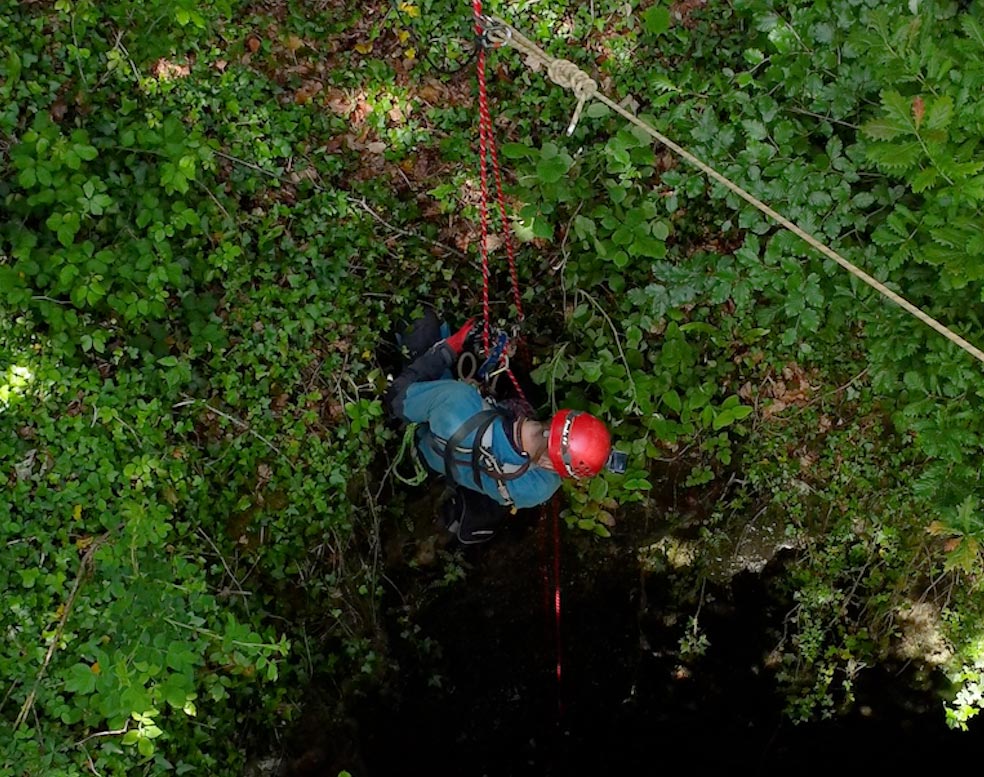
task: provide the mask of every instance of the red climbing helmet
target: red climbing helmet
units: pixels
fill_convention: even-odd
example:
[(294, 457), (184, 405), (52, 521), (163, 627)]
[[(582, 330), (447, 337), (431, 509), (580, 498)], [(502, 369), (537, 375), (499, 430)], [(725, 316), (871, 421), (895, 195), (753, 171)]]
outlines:
[(557, 473), (563, 477), (586, 478), (597, 475), (606, 465), (611, 451), (611, 439), (604, 423), (588, 413), (561, 408), (553, 417), (550, 427), (548, 447), (548, 455)]

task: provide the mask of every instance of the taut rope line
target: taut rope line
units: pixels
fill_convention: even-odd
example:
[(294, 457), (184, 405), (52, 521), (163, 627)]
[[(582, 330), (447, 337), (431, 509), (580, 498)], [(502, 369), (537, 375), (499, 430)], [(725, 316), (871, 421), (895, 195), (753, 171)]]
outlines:
[(864, 271), (720, 173), (662, 134), (650, 125), (600, 92), (595, 81), (575, 64), (567, 60), (552, 57), (501, 19), (494, 17), (483, 17), (487, 24), (485, 33), (495, 44), (512, 46), (525, 55), (527, 65), (534, 70), (544, 67), (550, 80), (562, 87), (573, 91), (579, 101), (567, 133), (572, 133), (585, 103), (591, 99), (596, 99), (645, 132), (711, 178), (721, 184), (878, 292), (983, 363), (984, 352)]

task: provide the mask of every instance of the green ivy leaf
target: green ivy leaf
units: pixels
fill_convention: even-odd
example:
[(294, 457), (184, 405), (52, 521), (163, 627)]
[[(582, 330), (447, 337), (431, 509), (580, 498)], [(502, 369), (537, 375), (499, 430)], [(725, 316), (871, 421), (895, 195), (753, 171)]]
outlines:
[(65, 684), (65, 688), (68, 692), (83, 694), (90, 694), (95, 690), (97, 675), (92, 671), (92, 667), (84, 663), (77, 663), (70, 668), (69, 673), (69, 677)]
[(81, 159), (87, 161), (91, 161), (97, 158), (98, 152), (94, 146), (86, 144), (79, 144), (74, 147), (74, 153)]
[(574, 220), (573, 224), (575, 232), (580, 239), (586, 239), (596, 235), (596, 227), (594, 221), (581, 215), (577, 215)]
[(149, 757), (153, 755), (155, 749), (152, 740), (146, 737), (139, 737), (137, 744), (137, 748), (140, 754), (145, 757)]
[(864, 123), (861, 127), (861, 132), (866, 136), (872, 139), (889, 141), (894, 139), (900, 135), (906, 133), (907, 129), (898, 127), (896, 123), (886, 118), (879, 118)]
[(910, 184), (913, 192), (920, 193), (930, 188), (936, 181), (938, 177), (938, 170), (934, 167), (930, 167), (921, 170), (912, 177)]
[(975, 17), (969, 14), (964, 14), (961, 18), (961, 24), (965, 33), (969, 39), (975, 42), (980, 49), (984, 50), (984, 27), (979, 23)]
[(662, 402), (673, 411), (679, 414), (682, 410), (682, 401), (679, 395), (676, 391), (671, 389), (662, 395)]
[(931, 102), (926, 112), (924, 124), (927, 130), (943, 130), (948, 127), (953, 117), (954, 111), (953, 101), (947, 94)]
[(18, 177), (18, 183), (22, 188), (27, 189), (32, 188), (35, 184), (37, 180), (36, 169), (33, 165), (24, 169)]
[(646, 31), (653, 35), (660, 35), (668, 31), (670, 24), (670, 13), (668, 9), (658, 5), (654, 5), (643, 12), (643, 25)]
[(581, 368), (585, 381), (591, 383), (597, 382), (602, 377), (602, 366), (599, 362), (593, 361), (586, 361), (581, 363)]
[(555, 156), (545, 157), (541, 157), (536, 166), (536, 173), (539, 180), (543, 183), (555, 183), (561, 180), (566, 174), (570, 168), (573, 161), (571, 157), (565, 153), (560, 153)]
[(589, 489), (589, 496), (595, 501), (600, 501), (606, 497), (608, 492), (608, 482), (603, 478), (597, 477), (592, 480)]
[(509, 159), (531, 158), (535, 150), (526, 144), (513, 142), (506, 142), (501, 147), (501, 153), (504, 158)]

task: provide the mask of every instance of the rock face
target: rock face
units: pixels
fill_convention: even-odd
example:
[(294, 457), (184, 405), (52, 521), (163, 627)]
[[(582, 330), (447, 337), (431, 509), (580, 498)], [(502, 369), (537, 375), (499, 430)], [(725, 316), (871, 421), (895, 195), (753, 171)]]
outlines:
[(708, 562), (708, 574), (716, 582), (724, 583), (741, 572), (761, 573), (769, 562), (782, 550), (792, 550), (805, 547), (808, 539), (804, 534), (790, 536), (786, 531), (786, 521), (780, 516), (771, 516), (766, 513), (761, 513), (748, 521), (743, 527), (735, 526), (718, 547), (718, 551)]

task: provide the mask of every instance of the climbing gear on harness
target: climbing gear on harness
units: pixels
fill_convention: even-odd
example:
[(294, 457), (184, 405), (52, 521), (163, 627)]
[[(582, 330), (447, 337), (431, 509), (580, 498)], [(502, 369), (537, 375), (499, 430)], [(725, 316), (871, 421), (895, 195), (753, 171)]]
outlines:
[(511, 373), (510, 359), (514, 349), (509, 335), (503, 330), (497, 330), (494, 334), (494, 343), (489, 354), (483, 361), (471, 350), (462, 350), (458, 358), (456, 368), (458, 378), (475, 384), (487, 399), (498, 401), (498, 386), (499, 378), (502, 373)]
[[(414, 440), (418, 424), (409, 422), (406, 427), (393, 467), (394, 476), (402, 483), (413, 486), (420, 485), (426, 478), (428, 474), (427, 470), (420, 458), (420, 455)], [(414, 465), (414, 474), (410, 477), (406, 477), (399, 472), (398, 467), (408, 453)]]
[[(509, 369), (509, 356), (506, 352), (506, 348), (509, 342), (508, 336), (505, 332), (500, 330), (496, 336), (496, 342), (489, 352), (487, 358), (478, 368), (476, 372), (476, 378), (483, 382), (492, 375)], [(504, 365), (500, 368), (500, 363)]]
[(555, 469), (562, 477), (585, 478), (596, 476), (604, 467), (609, 460), (611, 449), (610, 437), (604, 423), (588, 413), (566, 409), (562, 409), (555, 414), (550, 425), (548, 447), (548, 454)]
[(476, 14), (476, 46), (482, 49), (499, 48), (507, 43), (511, 35), (511, 30), (504, 25), (498, 23), (490, 17), (482, 14)]
[(495, 334), (495, 343), (487, 357), (480, 364), (479, 359), (474, 352), (467, 350), (461, 352), (458, 359), (458, 378), (486, 383), (510, 367), (510, 338), (503, 330), (498, 330)]

